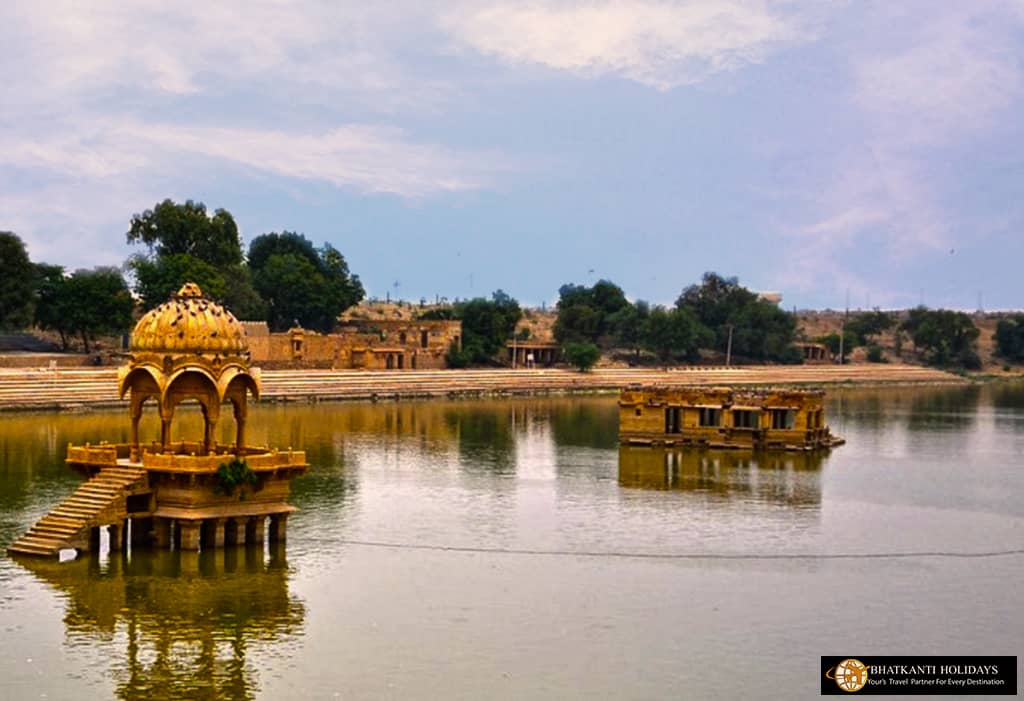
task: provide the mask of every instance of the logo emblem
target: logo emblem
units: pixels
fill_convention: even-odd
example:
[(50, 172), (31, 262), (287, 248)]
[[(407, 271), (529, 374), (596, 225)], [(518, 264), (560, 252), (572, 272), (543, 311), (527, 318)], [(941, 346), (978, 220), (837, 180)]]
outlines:
[(835, 681), (840, 689), (847, 692), (856, 692), (860, 690), (867, 684), (868, 676), (868, 669), (862, 662), (854, 658), (844, 660), (826, 672), (826, 678)]

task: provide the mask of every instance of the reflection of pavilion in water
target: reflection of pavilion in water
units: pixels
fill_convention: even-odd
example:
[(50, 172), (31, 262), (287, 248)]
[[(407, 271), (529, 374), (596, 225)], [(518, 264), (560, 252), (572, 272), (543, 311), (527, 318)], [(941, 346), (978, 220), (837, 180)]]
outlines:
[(113, 640), (127, 639), (125, 654), (112, 657), (111, 676), (117, 681), (116, 697), (126, 700), (162, 698), (253, 699), (258, 689), (256, 670), (245, 659), (250, 644), (280, 643), (299, 632), (305, 615), (303, 604), (290, 596), (283, 545), (272, 545), (267, 558), (263, 548), (227, 548), (201, 552), (156, 550), (133, 553), (129, 559), (112, 555), (106, 563), (95, 557), (63, 563), (29, 557), (18, 561), (40, 579), (67, 596), (67, 611), (64, 620), (69, 642), (82, 637), (90, 644), (85, 649), (96, 650)]
[(683, 448), (667, 448), (623, 445), (619, 450), (619, 483), (622, 487), (647, 489), (703, 492), (729, 498), (752, 498), (761, 501), (796, 506), (818, 506), (821, 501), (820, 471), (828, 456), (819, 452), (793, 453), (775, 453), (729, 450), (699, 450)]

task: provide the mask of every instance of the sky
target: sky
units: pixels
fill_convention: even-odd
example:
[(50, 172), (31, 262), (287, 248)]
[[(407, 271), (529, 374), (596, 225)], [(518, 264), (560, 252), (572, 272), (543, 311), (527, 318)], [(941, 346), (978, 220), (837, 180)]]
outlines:
[(613, 280), (632, 298), (668, 304), (707, 270), (736, 277), (750, 289), (781, 292), (785, 308), (947, 307), (967, 310), (1024, 308), (1021, 275), (1024, 239), (1024, 2), (723, 0), (511, 3), (479, 0), (353, 2), (308, 0), (225, 2), (9, 0), (1, 4), (0, 228), (21, 235), (32, 259), (76, 268), (120, 264), (139, 249), (124, 240), (132, 216), (167, 198), (198, 201), (233, 213), (246, 244), (261, 233), (288, 230), (339, 248), (371, 296), (434, 300), (486, 296), (500, 288), (528, 305), (553, 304), (562, 284)]

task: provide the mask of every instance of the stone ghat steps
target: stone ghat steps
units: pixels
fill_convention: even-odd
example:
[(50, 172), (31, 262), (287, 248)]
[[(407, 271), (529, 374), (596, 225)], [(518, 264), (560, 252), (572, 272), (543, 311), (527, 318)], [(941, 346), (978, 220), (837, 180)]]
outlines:
[(25, 555), (45, 557), (57, 557), (61, 549), (67, 548), (88, 539), (87, 529), (104, 524), (96, 522), (102, 513), (112, 508), (123, 513), (126, 496), (127, 490), (146, 480), (146, 471), (140, 468), (111, 467), (102, 469), (96, 475), (79, 485), (76, 490), (7, 549), (8, 555)]
[[(956, 376), (930, 368), (900, 365), (848, 365), (844, 366), (787, 366), (695, 367), (664, 369), (597, 369), (586, 374), (565, 369), (368, 371), (295, 370), (264, 371), (263, 376), (263, 400), (300, 400), (304, 398), (352, 398), (438, 396), (472, 394), (615, 389), (633, 384), (752, 384), (872, 382), (945, 382), (960, 381)], [(0, 371), (0, 408), (69, 407), (80, 405), (121, 405), (116, 393), (116, 369), (72, 369), (68, 370)]]

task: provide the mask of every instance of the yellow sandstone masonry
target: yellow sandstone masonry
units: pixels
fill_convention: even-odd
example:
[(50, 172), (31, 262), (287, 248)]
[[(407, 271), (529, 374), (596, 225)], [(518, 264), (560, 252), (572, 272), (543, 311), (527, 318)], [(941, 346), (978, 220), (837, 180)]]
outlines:
[(810, 450), (841, 445), (845, 441), (831, 433), (825, 422), (822, 390), (779, 389), (736, 389), (725, 387), (693, 386), (662, 387), (658, 386), (635, 386), (621, 391), (619, 402), (619, 435), (622, 443), (637, 445), (690, 445), (703, 447), (784, 450)]
[[(68, 445), (67, 463), (87, 477), (74, 493), (8, 549), (13, 554), (56, 557), (66, 547), (85, 552), (99, 548), (99, 528), (108, 527), (110, 550), (123, 549), (127, 532), (133, 544), (190, 550), (236, 544), (262, 544), (268, 517), (271, 541), (284, 541), (288, 515), (296, 509), (287, 502), (292, 480), (308, 469), (304, 452), (246, 446), (245, 431), (249, 399), (259, 399), (261, 388), (260, 370), (251, 366), (245, 327), (228, 311), (205, 297), (197, 285), (189, 282), (166, 303), (142, 316), (132, 335), (129, 364), (118, 370), (118, 396), (128, 396), (131, 432), (128, 444)], [(171, 429), (177, 405), (191, 399), (201, 405), (205, 432), (198, 440), (171, 442)], [(156, 402), (161, 422), (159, 438), (143, 443), (138, 432), (144, 404)], [(214, 438), (222, 406), (232, 406), (236, 440), (230, 445), (218, 445)], [(221, 474), (220, 466), (245, 462), (239, 484)]]

